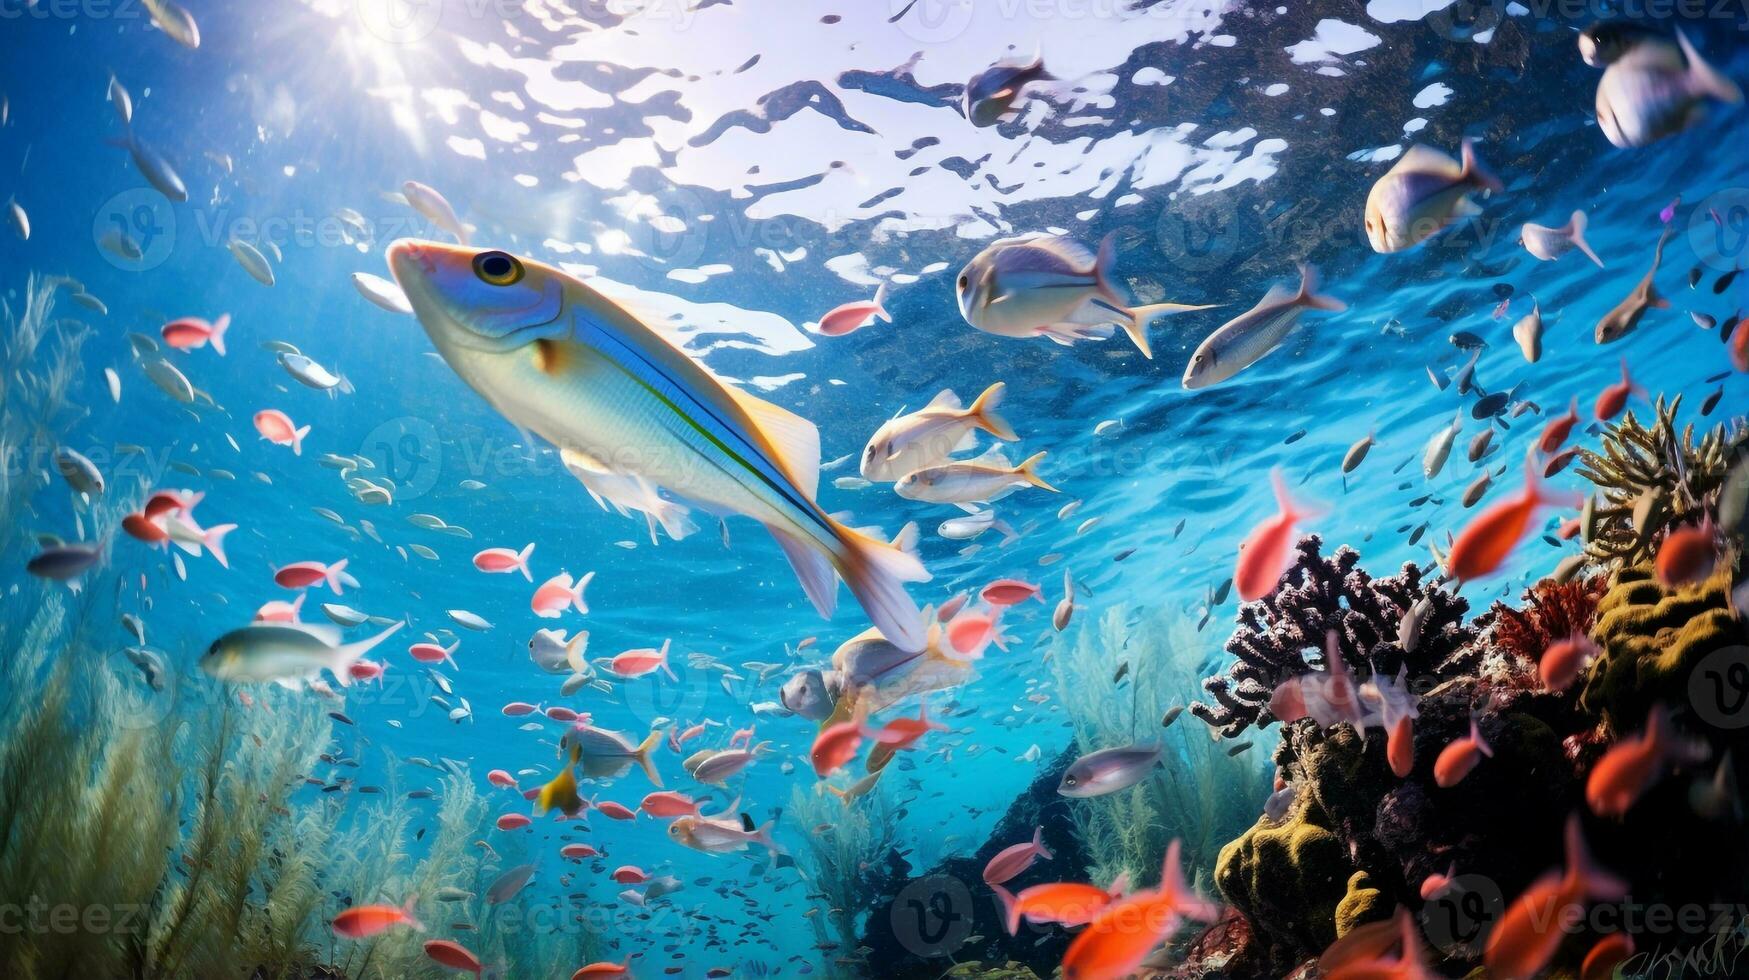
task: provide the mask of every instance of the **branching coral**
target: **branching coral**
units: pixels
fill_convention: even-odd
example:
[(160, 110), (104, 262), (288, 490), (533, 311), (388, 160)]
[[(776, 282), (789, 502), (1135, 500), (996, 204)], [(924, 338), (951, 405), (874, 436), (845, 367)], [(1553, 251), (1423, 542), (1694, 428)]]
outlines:
[(1480, 633), (1478, 648), (1487, 652), (1483, 672), (1494, 679), (1527, 687), (1541, 686), (1535, 668), (1550, 644), (1573, 637), (1588, 635), (1596, 619), (1598, 603), (1604, 594), (1607, 581), (1605, 576), (1591, 576), (1561, 583), (1549, 578), (1539, 581), (1523, 592), (1523, 606), (1515, 608), (1499, 600), (1476, 623)]
[(1707, 497), (1719, 488), (1734, 461), (1749, 451), (1749, 430), (1739, 425), (1728, 431), (1723, 424), (1716, 425), (1697, 440), (1692, 422), (1678, 431), (1676, 418), (1681, 402), (1680, 394), (1667, 402), (1661, 395), (1654, 409), (1653, 423), (1649, 429), (1631, 411), (1604, 430), (1600, 452), (1582, 448), (1577, 472), (1597, 486), (1602, 499), (1595, 504), (1590, 526), (1586, 528), (1586, 553), (1595, 560), (1634, 565), (1652, 557), (1659, 534), (1673, 525), (1694, 519), (1705, 505)]
[[(1467, 648), (1474, 632), (1461, 621), (1469, 606), (1466, 600), (1424, 579), (1420, 568), (1408, 562), (1396, 576), (1375, 579), (1358, 566), (1359, 554), (1345, 545), (1329, 558), (1321, 556), (1321, 537), (1309, 534), (1298, 542), (1298, 558), (1269, 596), (1239, 608), (1239, 625), (1225, 647), (1238, 659), (1226, 675), (1205, 678), (1203, 686), (1217, 703), (1193, 703), (1190, 711), (1228, 738), (1237, 737), (1252, 725), (1265, 725), (1274, 720), (1267, 710), (1270, 697), (1278, 684), (1322, 666), (1327, 631), (1335, 629), (1345, 664), (1361, 681), (1374, 672), (1393, 677), (1404, 667), (1416, 679), (1451, 677), (1473, 669), (1478, 653)], [(1400, 624), (1416, 603), (1423, 603), (1419, 629), (1408, 651), (1398, 642)]]
[[(1053, 647), (1052, 661), (1060, 695), (1083, 752), (1162, 737), (1166, 747), (1164, 766), (1131, 790), (1075, 802), (1072, 812), (1084, 846), (1094, 857), (1092, 880), (1107, 882), (1126, 871), (1138, 883), (1155, 879), (1169, 841), (1182, 839), (1188, 866), (1207, 869), (1222, 843), (1254, 817), (1259, 800), (1267, 795), (1268, 775), (1262, 751), (1232, 755), (1194, 726), (1181, 723), (1161, 734), (1159, 724), (1166, 710), (1183, 700), (1197, 663), (1207, 655), (1190, 620), (1162, 610), (1130, 625), (1124, 609), (1114, 608)], [(1116, 688), (1111, 679), (1122, 663), (1130, 663), (1127, 693)]]

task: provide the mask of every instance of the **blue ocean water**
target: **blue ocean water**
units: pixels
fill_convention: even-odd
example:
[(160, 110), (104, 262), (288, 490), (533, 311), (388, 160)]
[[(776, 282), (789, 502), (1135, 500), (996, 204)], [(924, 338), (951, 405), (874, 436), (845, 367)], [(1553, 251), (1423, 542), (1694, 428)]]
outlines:
[[(1237, 542), (1274, 508), (1267, 474), (1278, 466), (1297, 497), (1323, 506), (1307, 525), (1387, 573), (1464, 524), (1472, 398), (1433, 385), (1469, 359), (1447, 337), (1465, 330), (1484, 338), (1476, 379), (1555, 413), (1576, 395), (1584, 411), (1625, 363), (1648, 392), (1682, 395), (1686, 417), (1722, 386), (1714, 420), (1744, 413), (1749, 383), (1691, 311), (1726, 320), (1749, 303), (1749, 276), (1715, 292), (1714, 281), (1749, 258), (1749, 118), (1718, 104), (1685, 133), (1633, 151), (1610, 147), (1592, 118), (1596, 71), (1578, 60), (1573, 30), (1593, 18), (1509, 6), (1464, 29), (1434, 4), (1311, 4), (697, 4), (202, 4), (198, 50), (176, 45), (137, 4), (2, 3), (0, 190), (29, 211), (30, 238), (0, 232), (0, 290), (16, 305), (29, 273), (73, 276), (108, 309), (56, 308), (91, 325), (72, 441), (118, 486), (205, 490), (204, 521), (235, 522), (227, 570), (201, 557), (179, 582), (160, 553), (117, 538), (111, 559), (127, 580), (145, 576), (150, 641), (214, 698), (233, 695), (194, 667), (207, 644), (274, 598), (273, 569), (292, 561), (347, 559), (359, 589), (311, 597), (411, 623), (387, 648), (387, 683), (347, 692), (340, 738), (364, 763), (359, 782), (421, 779), (389, 756), (463, 760), (483, 790), (486, 770), (552, 766), (560, 724), (528, 732), (498, 709), (513, 700), (586, 709), (600, 726), (641, 735), (651, 724), (719, 722), (707, 742), (751, 724), (774, 748), (739, 789), (743, 808), (762, 823), (817, 781), (805, 759), (816, 725), (751, 709), (868, 624), (847, 593), (831, 622), (814, 614), (773, 542), (752, 522), (697, 513), (699, 533), (653, 546), (642, 523), (600, 509), (547, 448), (533, 445), (454, 376), (414, 320), (367, 304), (347, 277), (387, 274), (381, 252), (393, 238), (446, 236), (393, 196), (407, 179), (440, 188), (481, 244), (543, 259), (661, 309), (687, 349), (718, 373), (819, 424), (827, 461), (821, 504), (890, 531), (917, 520), (932, 580), (911, 594), (934, 605), (1002, 576), (1042, 583), (1048, 600), (1013, 610), (1010, 649), (988, 653), (972, 683), (937, 698), (953, 729), (881, 791), (906, 808), (896, 832), (915, 867), (973, 850), (1071, 735), (1047, 657), (1064, 569), (1080, 584), (1079, 621), (1113, 608), (1202, 614), (1204, 593), (1231, 575)], [(950, 388), (968, 399), (996, 379), (1010, 387), (1004, 410), (1060, 495), (1027, 489), (997, 506), (1020, 537), (1005, 548), (992, 531), (971, 554), (933, 532), (954, 508), (903, 501), (883, 486), (837, 485), (879, 423)], [(1118, 242), (1118, 274), (1140, 299), (1223, 305), (1155, 322), (1151, 361), (1118, 336), (1068, 347), (975, 332), (954, 307), (954, 274), (994, 237), (1040, 230)], [(682, 850), (653, 822), (594, 818), (610, 861), (735, 886), (690, 888), (678, 915), (619, 920), (619, 952), (689, 949), (688, 976), (715, 964), (700, 926), (750, 942), (719, 957), (797, 971), (820, 955), (802, 922), (810, 886), (746, 860)], [(1412, 141), (1452, 151), (1466, 135), (1506, 186), (1472, 219), (1410, 253), (1373, 255), (1360, 228), (1366, 189)], [(1177, 381), (1199, 340), (1303, 262), (1315, 262), (1347, 313), (1309, 316), (1276, 353), (1219, 388), (1189, 393)], [(589, 630), (592, 657), (672, 641), (679, 682), (645, 679), (564, 699), (526, 655), (530, 633), (547, 626)], [(126, 333), (229, 312), (228, 356), (201, 349), (172, 359), (219, 408), (182, 409), (138, 371)], [(1062, 84), (995, 129), (974, 129), (955, 109), (964, 78), (1036, 46)], [(593, 572), (587, 616), (536, 619), (523, 578), (477, 573), (474, 551), (534, 543), (535, 583), (559, 571)], [(1595, 346), (1591, 328), (1649, 269), (1664, 207), (1680, 197), (1656, 287), (1672, 301), (1618, 344)], [(539, 823), (514, 844), (541, 864), (531, 897), (613, 904), (622, 887), (588, 870), (561, 886), (556, 824)], [(171, 204), (131, 164), (106, 88), (112, 75), (133, 93), (133, 134), (176, 164), (189, 200)], [(20, 584), (35, 532), (76, 538), (74, 511), (57, 479), (7, 537), (6, 585)], [(454, 723), (401, 641), (445, 629), (462, 641), (450, 680), (474, 714)], [(1602, 271), (1575, 254), (1541, 264), (1517, 244), (1522, 222), (1556, 225), (1584, 209)], [(1749, 73), (1743, 11), (1680, 22), (1712, 64), (1741, 82)], [(889, 282), (893, 323), (823, 338), (802, 325)], [(1571, 553), (1529, 538), (1504, 576), (1466, 591), (1477, 609)], [(260, 344), (287, 341), (351, 382), (336, 396), (299, 386)], [(363, 504), (323, 455), (363, 456), (394, 484), (392, 504)], [(1519, 484), (1517, 460), (1542, 419), (1525, 415), (1497, 433), (1495, 501)], [(311, 426), (301, 457), (257, 439), (249, 418), (269, 407)], [(1451, 465), (1433, 482), (1420, 477), (1422, 447), (1461, 409), (1464, 425)], [(225, 246), (235, 238), (277, 247), (272, 287), (251, 280)], [(1547, 321), (1544, 358), (1525, 364), (1509, 331), (1535, 300)], [(1229, 596), (1195, 637), (1217, 661), (1237, 601)], [(637, 771), (584, 792), (632, 806), (649, 789)], [(1342, 455), (1369, 432), (1379, 440), (1358, 470), (1341, 473)], [(100, 244), (111, 229), (129, 234), (144, 254), (121, 259)], [(778, 817), (778, 842), (801, 851), (812, 828)], [(674, 752), (656, 762), (671, 787), (688, 788)], [(436, 515), (471, 538), (415, 526), (414, 514)], [(452, 608), (484, 616), (489, 632), (455, 627)], [(103, 367), (121, 376), (119, 404), (106, 393)], [(786, 666), (763, 682), (748, 661)], [(1173, 678), (1194, 699), (1199, 675)]]

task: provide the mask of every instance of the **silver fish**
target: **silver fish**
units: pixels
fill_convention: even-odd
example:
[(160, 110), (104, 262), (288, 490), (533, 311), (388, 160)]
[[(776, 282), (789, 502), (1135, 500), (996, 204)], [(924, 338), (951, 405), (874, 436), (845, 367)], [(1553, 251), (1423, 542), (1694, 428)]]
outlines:
[(1584, 236), (1588, 223), (1588, 216), (1581, 210), (1574, 210), (1566, 224), (1558, 227), (1551, 227), (1533, 223), (1526, 223), (1521, 227), (1520, 241), (1526, 250), (1539, 260), (1548, 261), (1555, 260), (1577, 248), (1601, 268), (1606, 266), (1592, 249)]
[(101, 473), (89, 458), (70, 448), (60, 447), (55, 450), (54, 459), (57, 469), (69, 485), (79, 492), (96, 495), (105, 492), (105, 482)]
[(251, 243), (234, 238), (226, 246), (240, 266), (253, 278), (262, 285), (272, 287), (275, 283), (274, 272), (266, 257)]
[(1512, 328), (1513, 337), (1517, 342), (1526, 361), (1530, 363), (1536, 363), (1542, 355), (1542, 345), (1543, 323), (1540, 313), (1540, 307), (1533, 296), (1533, 310), (1516, 322)]
[(1423, 458), (1423, 467), (1424, 475), (1429, 481), (1437, 477), (1449, 456), (1455, 438), (1462, 426), (1462, 415), (1461, 411), (1455, 415), (1451, 425), (1435, 433), (1427, 445)]
[(1301, 264), (1298, 291), (1279, 285), (1273, 286), (1255, 306), (1221, 326), (1202, 341), (1187, 364), (1182, 381), (1183, 387), (1192, 390), (1208, 387), (1230, 378), (1276, 349), (1307, 308), (1339, 313), (1347, 308), (1341, 301), (1318, 292), (1320, 284), (1317, 270), (1309, 264)]
[(173, 202), (181, 203), (188, 201), (188, 192), (185, 184), (170, 161), (148, 145), (142, 142), (130, 129), (124, 136), (110, 140), (111, 145), (127, 150), (136, 168), (151, 186)]
[(1411, 248), (1454, 221), (1478, 212), (1468, 194), (1479, 189), (1499, 193), (1504, 186), (1488, 171), (1476, 155), (1471, 140), (1465, 139), (1461, 146), (1461, 162), (1436, 149), (1419, 144), (1410, 147), (1399, 161), (1371, 187), (1365, 206), (1365, 231), (1374, 252), (1389, 253)]
[(1088, 798), (1110, 794), (1137, 784), (1149, 775), (1162, 758), (1163, 743), (1154, 742), (1102, 749), (1083, 756), (1071, 764), (1064, 774), (1057, 790), (1060, 795), (1073, 798)]
[(1664, 43), (1650, 42), (1634, 45), (1607, 66), (1597, 88), (1595, 106), (1598, 125), (1612, 144), (1622, 148), (1643, 146), (1686, 129), (1699, 116), (1702, 105), (1708, 98), (1731, 104), (1742, 101), (1741, 89), (1705, 62), (1681, 30), (1677, 30), (1677, 51)]
[(338, 629), (320, 624), (294, 623), (253, 624), (224, 634), (212, 643), (199, 662), (202, 670), (217, 678), (235, 683), (272, 682), (295, 687), (301, 681), (315, 678), (325, 669), (343, 686), (350, 684), (349, 667), (361, 657), (404, 626), (404, 622), (398, 622), (371, 638), (351, 643), (341, 643)]
[(487, 890), (485, 897), (487, 905), (496, 905), (505, 902), (521, 891), (535, 872), (535, 864), (525, 864), (511, 868), (499, 876)]

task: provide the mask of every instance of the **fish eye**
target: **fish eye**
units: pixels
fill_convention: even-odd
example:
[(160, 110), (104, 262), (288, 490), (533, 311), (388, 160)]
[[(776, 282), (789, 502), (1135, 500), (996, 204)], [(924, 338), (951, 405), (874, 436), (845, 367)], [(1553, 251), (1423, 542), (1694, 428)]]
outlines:
[(963, 274), (958, 277), (957, 288), (963, 290), (967, 288), (969, 284), (969, 277)]
[(476, 276), (482, 281), (495, 286), (509, 286), (521, 280), (524, 274), (524, 267), (518, 259), (503, 251), (488, 251), (477, 255), (472, 262)]
[(1065, 778), (1065, 784), (1072, 787), (1078, 785), (1078, 779), (1071, 775)]

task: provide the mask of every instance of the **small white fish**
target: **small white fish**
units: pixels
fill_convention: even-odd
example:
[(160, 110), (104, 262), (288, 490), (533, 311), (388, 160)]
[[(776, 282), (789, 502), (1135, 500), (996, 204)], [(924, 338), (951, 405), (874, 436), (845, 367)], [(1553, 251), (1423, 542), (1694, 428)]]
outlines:
[(112, 72), (109, 79), (107, 95), (121, 123), (125, 127), (131, 125), (133, 106), (130, 94)]
[(404, 293), (398, 285), (386, 279), (369, 273), (356, 272), (350, 275), (353, 283), (363, 297), (377, 306), (392, 313), (412, 314), (412, 308)]
[(275, 276), (267, 259), (253, 244), (233, 238), (228, 244), (228, 248), (238, 263), (250, 276), (263, 285), (272, 287), (275, 283)]
[(30, 220), (26, 211), (16, 200), (10, 200), (8, 206), (9, 216), (15, 232), (22, 241), (29, 241), (31, 230)]
[(1425, 477), (1430, 480), (1437, 477), (1449, 457), (1453, 443), (1462, 426), (1462, 411), (1454, 416), (1451, 425), (1436, 432), (1430, 440), (1424, 453), (1423, 468)]
[(142, 0), (154, 24), (174, 41), (190, 49), (198, 49), (200, 42), (198, 25), (191, 14), (173, 0)]
[(492, 624), (478, 615), (463, 609), (449, 609), (447, 614), (452, 621), (468, 629), (482, 632), (492, 630)]
[(981, 430), (1000, 440), (1012, 441), (1018, 438), (1004, 418), (997, 413), (1006, 391), (1005, 382), (994, 382), (968, 407), (962, 407), (958, 396), (950, 389), (944, 389), (921, 410), (892, 418), (878, 428), (863, 451), (860, 466), (861, 476), (872, 481), (896, 481), (912, 471), (946, 461), (975, 430)]
[(301, 384), (317, 390), (329, 390), (341, 385), (343, 379), (310, 358), (301, 354), (281, 353), (278, 360), (282, 367)]
[(1612, 145), (1623, 148), (1643, 146), (1687, 129), (1700, 115), (1700, 107), (1708, 98), (1732, 104), (1742, 101), (1741, 89), (1706, 63), (1679, 28), (1676, 48), (1661, 40), (1648, 40), (1633, 46), (1609, 64), (1599, 82), (1595, 102), (1597, 123)]
[(1584, 236), (1588, 221), (1587, 215), (1581, 210), (1574, 210), (1566, 224), (1558, 227), (1550, 227), (1527, 222), (1521, 227), (1520, 240), (1526, 251), (1540, 260), (1549, 261), (1555, 260), (1576, 248), (1588, 257), (1600, 268), (1604, 267), (1604, 263), (1591, 248)]
[(461, 222), (450, 204), (441, 193), (431, 187), (410, 179), (403, 184), (403, 192), (408, 204), (443, 230), (456, 238), (459, 244), (466, 245), (473, 228)]
[(113, 402), (119, 403), (121, 395), (121, 379), (113, 368), (106, 367), (103, 372), (105, 377), (107, 386)]
[(1526, 361), (1530, 363), (1536, 363), (1542, 355), (1542, 343), (1543, 323), (1540, 313), (1540, 308), (1533, 295), (1533, 308), (1529, 313), (1515, 323), (1512, 329), (1512, 334), (1519, 345)]
[(993, 502), (1020, 488), (1030, 486), (1054, 492), (1059, 492), (1036, 473), (1036, 465), (1048, 455), (1041, 451), (1013, 467), (999, 451), (994, 450), (975, 460), (952, 462), (916, 471), (895, 482), (894, 492), (907, 499), (938, 503)]

